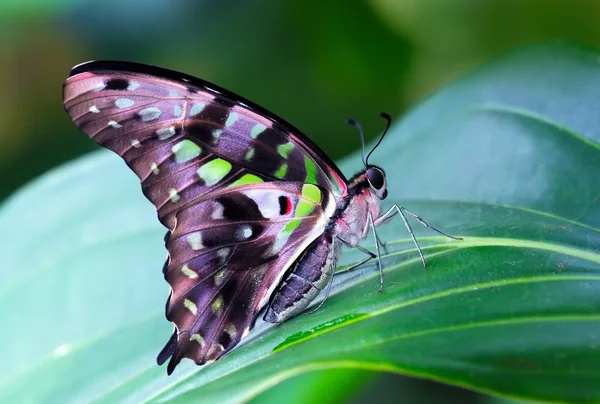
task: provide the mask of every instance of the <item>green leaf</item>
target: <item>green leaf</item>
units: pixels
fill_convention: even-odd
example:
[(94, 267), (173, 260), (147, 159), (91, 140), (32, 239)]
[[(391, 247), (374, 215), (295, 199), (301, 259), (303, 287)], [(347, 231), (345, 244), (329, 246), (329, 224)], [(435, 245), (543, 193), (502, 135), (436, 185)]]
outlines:
[[(172, 329), (162, 313), (169, 288), (159, 273), (164, 258), (163, 233), (150, 204), (141, 195), (136, 178), (117, 157), (101, 151), (55, 170), (22, 190), (0, 208), (0, 240), (5, 247), (0, 272), (0, 315), (1, 321), (0, 402), (66, 402), (243, 402), (288, 378), (315, 370), (342, 368), (399, 372), (502, 395), (541, 401), (600, 402), (598, 364), (600, 360), (600, 126), (600, 60), (597, 52), (550, 45), (521, 50), (451, 85), (429, 98), (395, 125), (371, 160), (386, 169), (390, 194), (385, 206), (400, 202), (435, 226), (466, 239), (462, 243), (448, 240), (413, 224), (429, 264), (424, 270), (400, 220), (379, 229), (381, 238), (390, 241), (385, 259), (385, 291), (377, 295), (378, 275), (374, 262), (336, 280), (335, 289), (326, 304), (313, 316), (302, 315), (274, 328), (260, 322), (244, 343), (221, 360), (202, 368), (185, 361), (170, 378), (155, 363), (156, 356)], [(357, 153), (341, 165), (348, 175), (361, 167)], [(357, 262), (361, 254), (350, 250), (343, 255), (342, 264)]]

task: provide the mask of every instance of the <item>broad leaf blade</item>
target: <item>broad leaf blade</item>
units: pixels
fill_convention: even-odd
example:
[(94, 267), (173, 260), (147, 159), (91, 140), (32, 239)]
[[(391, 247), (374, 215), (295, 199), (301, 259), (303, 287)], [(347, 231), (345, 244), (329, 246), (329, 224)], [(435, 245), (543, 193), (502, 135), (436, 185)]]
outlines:
[[(600, 169), (597, 116), (600, 95), (591, 90), (600, 79), (597, 53), (548, 45), (519, 52), (438, 92), (406, 116), (392, 131), (372, 158), (387, 171), (391, 199), (400, 202), (436, 226), (466, 239), (456, 243), (416, 227), (430, 267), (423, 269), (400, 221), (380, 230), (382, 238), (392, 241), (385, 259), (386, 289), (377, 295), (378, 276), (373, 264), (340, 279), (330, 300), (314, 316), (301, 316), (274, 328), (259, 326), (249, 341), (216, 363), (200, 369), (187, 362), (169, 378), (154, 363), (155, 355), (171, 332), (162, 310), (169, 289), (159, 274), (164, 256), (163, 231), (150, 204), (143, 198), (134, 175), (114, 156), (99, 152), (53, 172), (18, 193), (0, 209), (0, 238), (5, 246), (0, 274), (1, 340), (3, 360), (0, 364), (0, 401), (103, 402), (182, 402), (186, 400), (242, 402), (285, 378), (310, 370), (343, 367), (400, 372), (500, 394), (539, 400), (578, 402), (600, 400), (598, 377), (600, 321)], [(360, 167), (360, 159), (356, 155), (342, 166), (348, 174)], [(342, 259), (345, 264), (357, 261), (361, 255), (349, 250)]]

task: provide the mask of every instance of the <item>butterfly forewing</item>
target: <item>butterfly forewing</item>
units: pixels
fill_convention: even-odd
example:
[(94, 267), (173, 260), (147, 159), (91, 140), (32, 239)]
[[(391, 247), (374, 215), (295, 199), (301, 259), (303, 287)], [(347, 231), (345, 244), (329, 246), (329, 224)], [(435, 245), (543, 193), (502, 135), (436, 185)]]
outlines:
[[(197, 171), (200, 167), (199, 161), (205, 159), (205, 163), (216, 157), (222, 157), (236, 167), (243, 167), (265, 180), (301, 181), (316, 184), (328, 189), (336, 196), (343, 194), (345, 187), (344, 178), (320, 158), (321, 154), (306, 146), (306, 140), (293, 133), (277, 121), (264, 116), (218, 92), (211, 93), (208, 88), (198, 88), (193, 85), (139, 73), (101, 70), (81, 73), (67, 80), (64, 89), (65, 107), (77, 125), (97, 142), (121, 155), (142, 181), (144, 190), (155, 205), (168, 200), (169, 190), (181, 191), (176, 187), (199, 187), (193, 195), (205, 193)], [(146, 191), (157, 183), (161, 192)], [(179, 198), (180, 204), (185, 202), (185, 198)]]
[(64, 86), (64, 105), (72, 120), (95, 141), (120, 155), (141, 180), (144, 194), (157, 208), (159, 219), (170, 230), (165, 239), (169, 255), (163, 272), (172, 289), (166, 309), (168, 319), (176, 325), (174, 335), (157, 359), (161, 363), (170, 357), (169, 374), (184, 356), (200, 364), (216, 359), (235, 346), (252, 325), (258, 312), (287, 269), (308, 245), (322, 233), (335, 208), (335, 201), (346, 192), (345, 178), (319, 149), (287, 123), (243, 99), (198, 79), (163, 69), (121, 62), (94, 62), (75, 68)]

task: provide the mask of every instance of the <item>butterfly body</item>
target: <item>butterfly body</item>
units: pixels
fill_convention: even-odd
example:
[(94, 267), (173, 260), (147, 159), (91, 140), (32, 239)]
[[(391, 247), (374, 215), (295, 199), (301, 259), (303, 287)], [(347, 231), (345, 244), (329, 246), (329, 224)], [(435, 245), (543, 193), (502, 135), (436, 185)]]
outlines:
[(303, 311), (326, 286), (333, 275), (343, 245), (354, 247), (366, 237), (368, 229), (368, 217), (379, 217), (381, 209), (380, 198), (372, 193), (366, 175), (367, 170), (363, 170), (349, 181), (347, 194), (340, 199), (333, 215), (330, 219), (322, 235), (309, 246), (293, 265), (273, 295), (264, 318), (267, 322), (280, 323)]
[(396, 205), (382, 215), (380, 201), (388, 195), (383, 169), (365, 163), (365, 168), (348, 181), (331, 160), (308, 138), (287, 122), (257, 105), (215, 85), (189, 75), (157, 67), (127, 62), (96, 61), (76, 66), (63, 86), (63, 100), (66, 111), (81, 130), (99, 144), (117, 153), (141, 180), (143, 194), (156, 206), (159, 221), (168, 229), (165, 239), (168, 256), (162, 270), (170, 289), (165, 316), (176, 326), (171, 337), (156, 359), (160, 365), (170, 358), (167, 372), (171, 373), (184, 357), (201, 364), (216, 360), (236, 346), (252, 327), (260, 311), (267, 305), (265, 320), (281, 322), (302, 311), (331, 280), (342, 245), (356, 247), (373, 257), (376, 256), (358, 245), (372, 229), (376, 239), (375, 226), (386, 223), (398, 212), (409, 229), (401, 208)]

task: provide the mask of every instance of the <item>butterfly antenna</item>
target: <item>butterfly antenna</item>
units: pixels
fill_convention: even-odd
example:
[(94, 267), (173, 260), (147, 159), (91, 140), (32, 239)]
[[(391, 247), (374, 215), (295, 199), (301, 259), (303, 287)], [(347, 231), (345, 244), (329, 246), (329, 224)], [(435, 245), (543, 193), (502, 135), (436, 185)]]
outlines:
[(379, 115), (383, 118), (386, 119), (387, 123), (386, 127), (378, 142), (376, 144), (371, 150), (367, 156), (365, 161), (364, 157), (364, 153), (363, 156), (363, 163), (364, 161), (366, 166), (367, 164), (370, 156), (373, 152), (380, 144), (388, 131), (391, 125), (391, 120), (392, 122), (390, 115), (384, 112), (383, 112)]
[(348, 119), (347, 122), (349, 124), (356, 127), (359, 131), (361, 142), (361, 157), (364, 165), (367, 167), (367, 161), (365, 158), (365, 144), (363, 131), (362, 126), (358, 122), (353, 119)]

